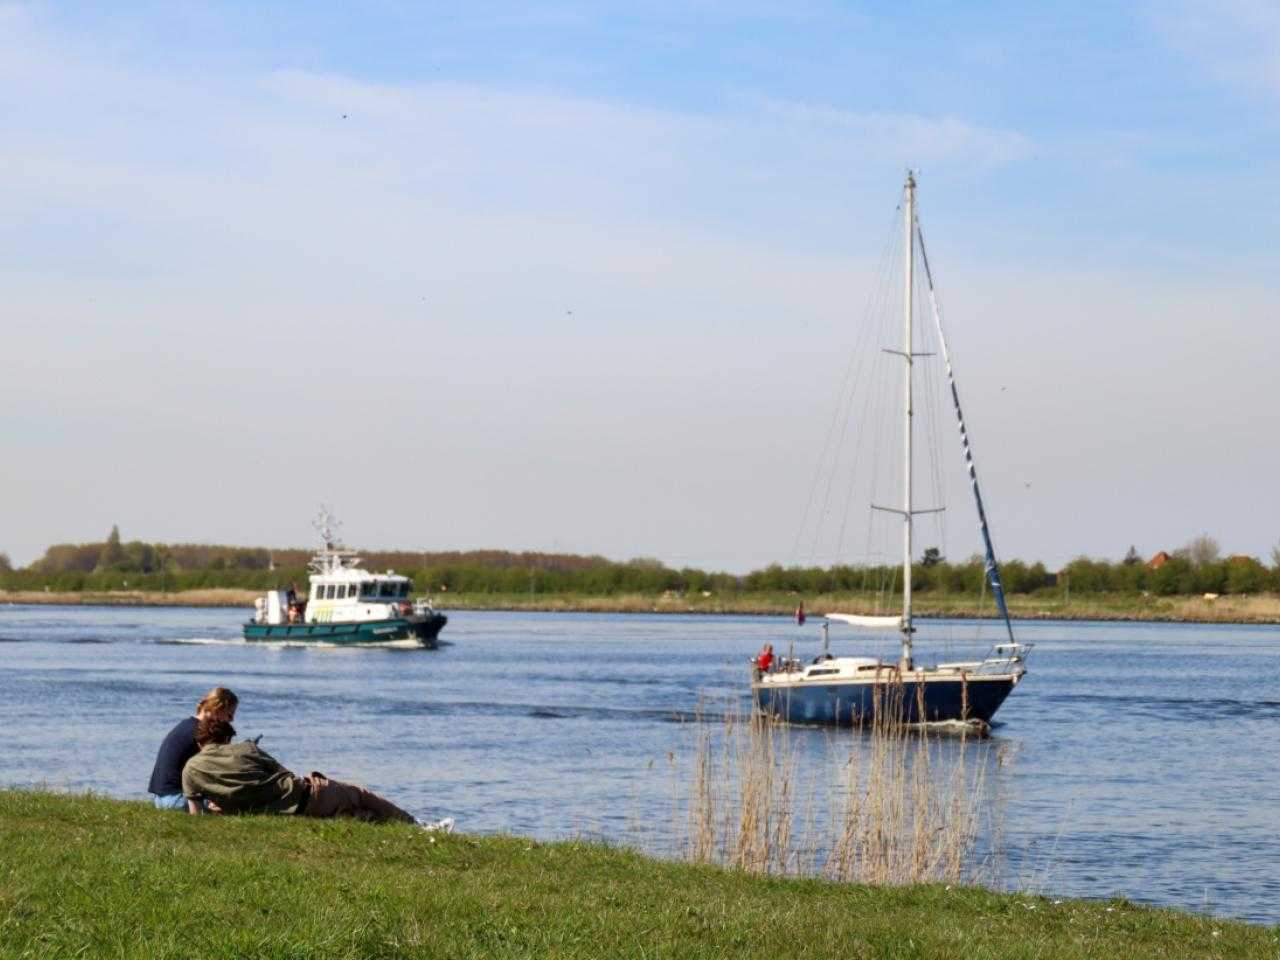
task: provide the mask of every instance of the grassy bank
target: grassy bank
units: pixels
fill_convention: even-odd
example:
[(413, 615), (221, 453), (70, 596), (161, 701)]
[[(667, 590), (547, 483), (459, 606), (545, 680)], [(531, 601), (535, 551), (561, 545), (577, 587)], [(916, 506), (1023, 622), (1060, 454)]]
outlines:
[(232, 588), (212, 588), (171, 592), (127, 590), (101, 591), (12, 591), (0, 590), (0, 603), (105, 606), (142, 606), (241, 607), (252, 609), (255, 597), (261, 595), (261, 591)]
[(438, 837), (409, 828), (283, 818), (192, 818), (98, 798), (0, 791), (0, 957), (224, 957), (264, 958), (427, 957), (842, 957), (995, 958), (1177, 957), (1274, 958), (1280, 931), (1115, 902), (1062, 901), (941, 886), (881, 888), (760, 877), (714, 868), (657, 862), (638, 855), (584, 843), (541, 844), (518, 838)]
[[(711, 614), (790, 615), (801, 600), (810, 614), (834, 610), (849, 612), (895, 612), (894, 602), (863, 594), (825, 594), (802, 597), (787, 593), (749, 592), (708, 596), (625, 594), (605, 596), (547, 593), (458, 592), (436, 597), (442, 610), (500, 610), (570, 612), (698, 613)], [(1012, 595), (1008, 602), (1015, 618), (1079, 620), (1280, 624), (1280, 597), (1273, 595), (1223, 596), (1210, 601), (1199, 597), (1162, 597), (1125, 594), (1086, 594), (1066, 599), (1059, 595)], [(80, 592), (0, 591), (0, 603), (93, 605), (235, 607), (251, 609), (258, 591), (226, 588), (170, 592), (148, 591), (86, 591)], [(995, 616), (990, 597), (937, 593), (917, 593), (913, 601), (917, 615), (926, 617), (987, 618)]]

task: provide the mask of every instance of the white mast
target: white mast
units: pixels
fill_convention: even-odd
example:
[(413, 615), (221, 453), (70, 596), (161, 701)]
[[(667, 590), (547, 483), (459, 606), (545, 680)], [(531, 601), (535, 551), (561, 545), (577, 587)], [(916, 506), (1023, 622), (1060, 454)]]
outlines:
[(904, 530), (902, 642), (901, 670), (912, 670), (912, 621), (911, 617), (912, 583), (912, 385), (913, 378), (912, 333), (914, 240), (914, 202), (915, 180), (909, 170), (905, 186), (906, 197), (904, 207), (905, 250), (904, 343), (903, 352), (905, 361), (904, 470), (904, 501), (903, 508)]

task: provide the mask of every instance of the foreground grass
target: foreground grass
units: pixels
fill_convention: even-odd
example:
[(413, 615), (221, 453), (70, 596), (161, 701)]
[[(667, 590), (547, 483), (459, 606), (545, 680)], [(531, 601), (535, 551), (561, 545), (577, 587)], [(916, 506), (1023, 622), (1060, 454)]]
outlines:
[[(883, 612), (884, 598), (866, 594), (846, 593), (799, 597), (795, 594), (762, 592), (704, 596), (625, 594), (605, 596), (586, 596), (573, 594), (487, 593), (448, 593), (437, 598), (441, 610), (501, 610), (560, 612), (687, 613), (769, 615), (791, 615), (801, 600), (812, 615), (832, 610), (859, 613)], [(1210, 601), (1199, 597), (1162, 597), (1121, 594), (1081, 595), (1068, 600), (1055, 595), (1011, 595), (1008, 602), (1013, 616), (1019, 619), (1233, 623), (1280, 623), (1280, 597), (1273, 595), (1225, 596)], [(134, 591), (80, 592), (0, 591), (0, 603), (147, 606), (240, 607), (248, 613), (260, 591), (223, 588), (170, 592)], [(990, 618), (996, 615), (990, 597), (925, 592), (914, 594), (913, 605), (918, 617)], [(889, 613), (897, 609), (891, 600)]]
[(993, 894), (979, 889), (930, 886), (884, 889), (752, 876), (711, 868), (657, 862), (638, 855), (584, 843), (541, 844), (519, 838), (433, 837), (413, 828), (279, 818), (193, 818), (100, 798), (0, 791), (0, 957), (298, 958), (451, 957), (665, 957), (1016, 958), (1276, 957), (1279, 931), (1118, 902), (1096, 903)]

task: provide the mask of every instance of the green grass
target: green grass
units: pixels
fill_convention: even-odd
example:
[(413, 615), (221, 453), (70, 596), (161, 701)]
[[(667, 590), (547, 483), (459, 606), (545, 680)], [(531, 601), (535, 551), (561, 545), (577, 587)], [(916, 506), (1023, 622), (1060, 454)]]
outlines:
[(957, 958), (1018, 958), (1277, 957), (1279, 931), (1129, 904), (1065, 901), (938, 886), (875, 888), (753, 876), (714, 868), (665, 863), (599, 845), (571, 842), (544, 844), (513, 837), (432, 836), (410, 827), (285, 818), (194, 818), (103, 798), (0, 791), (0, 957), (118, 957), (177, 958), (578, 957)]

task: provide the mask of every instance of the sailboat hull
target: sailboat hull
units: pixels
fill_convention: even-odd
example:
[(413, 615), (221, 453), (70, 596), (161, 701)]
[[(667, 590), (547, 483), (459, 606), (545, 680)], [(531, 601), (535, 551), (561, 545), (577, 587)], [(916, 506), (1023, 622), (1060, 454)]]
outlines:
[(879, 712), (882, 720), (907, 723), (957, 721), (990, 721), (1018, 681), (1016, 676), (913, 679), (890, 683), (860, 682), (820, 683), (800, 681), (794, 683), (762, 682), (752, 684), (756, 706), (766, 715), (789, 723), (836, 726), (857, 726), (871, 723)]

